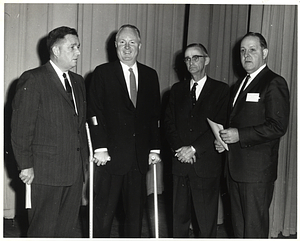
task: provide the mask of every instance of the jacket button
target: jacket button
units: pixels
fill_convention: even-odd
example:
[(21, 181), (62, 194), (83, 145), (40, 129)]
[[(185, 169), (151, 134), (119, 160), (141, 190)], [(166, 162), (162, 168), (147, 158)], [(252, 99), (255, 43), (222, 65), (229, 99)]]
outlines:
[(80, 151), (80, 148), (77, 148), (77, 151)]

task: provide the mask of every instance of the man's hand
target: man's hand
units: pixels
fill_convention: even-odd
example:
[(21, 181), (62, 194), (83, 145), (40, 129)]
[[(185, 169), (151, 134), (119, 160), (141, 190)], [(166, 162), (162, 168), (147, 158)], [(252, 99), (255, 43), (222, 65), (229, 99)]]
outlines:
[(223, 153), (221, 152), (225, 151), (225, 149), (221, 143), (217, 140), (214, 141), (215, 148), (218, 152), (219, 153)]
[(29, 169), (25, 169), (21, 170), (21, 171), (19, 175), (20, 179), (24, 182), (22, 183), (29, 184), (29, 186), (32, 182), (34, 178), (34, 172), (33, 168), (27, 168)]
[(219, 131), (221, 139), (227, 144), (230, 144), (235, 143), (239, 141), (239, 136), (238, 129), (236, 128), (231, 128), (223, 130)]
[(180, 162), (185, 163), (189, 163), (194, 164), (192, 163), (196, 162), (195, 151), (191, 146), (184, 146), (175, 151), (176, 152), (175, 156), (177, 157)]
[(159, 163), (157, 162), (161, 162), (161, 159), (159, 154), (152, 152), (150, 152), (149, 155), (149, 160), (148, 158), (149, 164), (149, 165)]
[(111, 160), (111, 158), (108, 153), (108, 151), (101, 151), (97, 152), (94, 152), (94, 156), (93, 161), (94, 162), (98, 165), (96, 166), (105, 165), (106, 165), (107, 162)]

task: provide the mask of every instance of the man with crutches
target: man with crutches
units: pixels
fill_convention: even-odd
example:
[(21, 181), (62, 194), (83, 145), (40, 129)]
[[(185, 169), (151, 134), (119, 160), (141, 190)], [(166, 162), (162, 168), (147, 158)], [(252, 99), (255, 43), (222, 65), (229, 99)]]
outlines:
[(134, 26), (130, 25), (124, 25), (119, 30), (116, 36), (115, 44), (119, 60), (101, 65), (96, 68), (93, 74), (90, 87), (88, 107), (88, 116), (94, 153), (95, 170), (94, 187), (94, 220), (93, 233), (95, 238), (104, 238), (110, 237), (111, 227), (120, 195), (122, 195), (123, 205), (125, 213), (125, 225), (124, 236), (128, 238), (133, 237), (141, 237), (142, 219), (146, 195), (146, 175), (149, 164), (160, 162), (160, 135), (159, 128), (160, 106), (160, 96), (158, 76), (155, 70), (136, 61), (141, 45), (140, 31)]

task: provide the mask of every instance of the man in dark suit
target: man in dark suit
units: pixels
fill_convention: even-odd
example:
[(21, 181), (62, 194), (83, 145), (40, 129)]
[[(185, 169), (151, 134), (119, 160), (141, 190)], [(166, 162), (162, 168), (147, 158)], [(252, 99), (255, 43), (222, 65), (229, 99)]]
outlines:
[(201, 44), (192, 44), (186, 47), (184, 58), (187, 68), (191, 75), (191, 78), (173, 85), (171, 90), (169, 102), (166, 110), (165, 121), (167, 139), (174, 152), (173, 165), (172, 169), (173, 177), (173, 237), (189, 237), (189, 227), (191, 222), (192, 206), (194, 208), (200, 231), (200, 237), (215, 238), (217, 234), (217, 225), (218, 205), (220, 178), (222, 167), (222, 157), (214, 148), (214, 135), (208, 123), (207, 118), (213, 121), (224, 125), (226, 120), (227, 107), (229, 98), (229, 88), (227, 84), (214, 80), (207, 76), (205, 70), (210, 61), (206, 48)]
[(13, 102), (12, 127), (11, 139), (14, 153), (20, 171), (20, 177), (23, 182), (31, 186), (31, 204), (32, 208), (28, 210), (29, 222), (28, 237), (74, 237), (76, 223), (78, 219), (83, 181), (83, 169), (88, 157), (87, 141), (85, 128), (86, 114), (86, 98), (84, 80), (80, 75), (74, 73), (69, 70), (76, 66), (79, 55), (79, 42), (76, 30), (68, 27), (59, 27), (48, 33), (47, 44), (50, 54), (50, 61), (43, 66), (24, 72), (18, 82), (16, 94)]
[(94, 151), (94, 160), (96, 164), (94, 190), (95, 194), (94, 205), (94, 237), (109, 237), (113, 220), (120, 195), (121, 193), (125, 215), (125, 237), (141, 237), (142, 217), (146, 193), (146, 176), (149, 164), (160, 162), (159, 150), (160, 146), (159, 135), (160, 95), (158, 77), (155, 70), (136, 61), (141, 46), (140, 33), (136, 27), (131, 25), (124, 25), (119, 30), (116, 36), (115, 44), (119, 60), (111, 63), (107, 63), (99, 66), (94, 71), (91, 83), (89, 107), (90, 128)]
[[(272, 200), (274, 185), (277, 175), (278, 152), (280, 137), (284, 135), (288, 126), (289, 114), (289, 91), (285, 80), (280, 76), (271, 71), (266, 65), (266, 61), (268, 53), (267, 45), (266, 41), (262, 35), (258, 33), (248, 33), (243, 37), (240, 47), (240, 52), (241, 62), (243, 66), (250, 78), (245, 77), (236, 83), (230, 103), (231, 110), (229, 118), (228, 129), (220, 131), (220, 135), (224, 142), (229, 144), (229, 148), (227, 164), (227, 174), (229, 194), (231, 202), (233, 231), (236, 238), (268, 238), (269, 228), (269, 207)], [(216, 142), (216, 147), (219, 152), (225, 150)], [(246, 86), (242, 86), (248, 78)]]

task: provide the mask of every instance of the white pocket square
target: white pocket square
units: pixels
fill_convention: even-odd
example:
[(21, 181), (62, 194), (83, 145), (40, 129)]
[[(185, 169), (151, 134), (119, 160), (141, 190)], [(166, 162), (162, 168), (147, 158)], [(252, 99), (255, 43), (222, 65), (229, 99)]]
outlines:
[(260, 97), (259, 93), (247, 93), (246, 102), (258, 102), (260, 98)]

